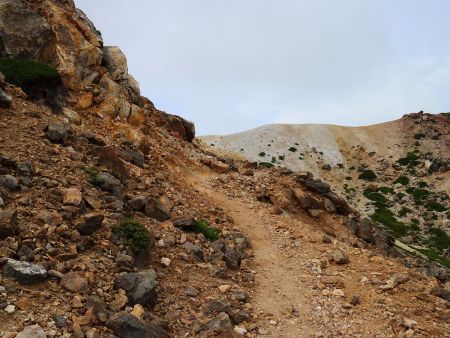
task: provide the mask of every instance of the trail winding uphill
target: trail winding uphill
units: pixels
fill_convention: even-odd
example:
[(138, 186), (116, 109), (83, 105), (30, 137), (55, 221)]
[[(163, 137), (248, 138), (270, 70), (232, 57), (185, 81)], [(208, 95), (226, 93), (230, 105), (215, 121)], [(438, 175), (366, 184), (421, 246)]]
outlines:
[[(211, 203), (221, 208), (233, 219), (234, 223), (251, 241), (255, 265), (252, 271), (256, 279), (256, 287), (251, 295), (258, 328), (258, 336), (279, 337), (413, 337), (439, 337), (448, 335), (449, 326), (438, 319), (447, 312), (443, 300), (423, 296), (425, 291), (433, 286), (435, 282), (401, 266), (399, 262), (376, 255), (373, 251), (352, 247), (344, 238), (349, 235), (341, 224), (327, 230), (345, 235), (332, 239), (324, 234), (322, 225), (309, 218), (296, 219), (287, 214), (276, 215), (267, 204), (259, 203), (249, 194), (235, 186), (232, 177), (229, 181), (210, 173), (197, 173), (186, 180)], [(382, 287), (390, 278), (396, 279), (400, 273), (412, 277), (407, 283), (397, 285), (392, 290), (382, 291)], [(349, 262), (342, 261), (337, 265), (331, 257), (340, 253), (348, 256)], [(441, 309), (441, 313), (433, 313), (433, 309)]]

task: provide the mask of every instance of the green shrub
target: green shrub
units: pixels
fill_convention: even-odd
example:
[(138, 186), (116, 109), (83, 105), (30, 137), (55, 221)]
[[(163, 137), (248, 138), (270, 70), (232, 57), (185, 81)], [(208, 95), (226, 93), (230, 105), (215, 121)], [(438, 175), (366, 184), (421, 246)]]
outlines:
[(88, 176), (88, 181), (91, 185), (96, 186), (101, 186), (104, 182), (104, 180), (100, 178), (99, 179), (98, 172), (95, 168), (91, 167), (86, 167), (85, 170), (85, 172)]
[(269, 162), (260, 162), (257, 164), (261, 167), (270, 168), (274, 167), (274, 164)]
[(264, 152), (260, 152), (258, 155), (258, 156), (263, 157), (267, 156), (266, 155), (266, 153)]
[(427, 199), (431, 194), (431, 192), (427, 190), (423, 189), (415, 188), (409, 188), (405, 190), (407, 191), (406, 192), (412, 195), (414, 202), (418, 205), (422, 205), (425, 199)]
[(429, 260), (437, 262), (443, 266), (449, 268), (450, 268), (450, 260), (446, 259), (446, 258), (441, 256), (439, 253), (434, 250), (430, 249), (417, 249), (419, 252), (426, 256)]
[(208, 239), (214, 241), (219, 239), (220, 230), (216, 228), (211, 227), (204, 221), (200, 220), (196, 220), (193, 225), (192, 229), (194, 232), (201, 233)]
[(430, 235), (431, 233), (430, 242), (433, 246), (435, 248), (439, 250), (445, 250), (449, 248), (450, 248), (450, 238), (445, 231), (438, 228), (431, 228), (430, 227), (429, 231)]
[(366, 188), (363, 193), (364, 196), (370, 200), (376, 202), (377, 207), (381, 208), (386, 207), (387, 200), (386, 197), (375, 190), (375, 191), (369, 188)]
[(391, 230), (395, 237), (402, 237), (406, 235), (408, 231), (408, 227), (403, 223), (398, 221), (390, 210), (383, 208), (375, 209), (375, 213), (371, 217), (372, 221), (381, 224), (385, 226)]
[(346, 178), (345, 176), (345, 180), (349, 180), (348, 181), (352, 180), (352, 177), (351, 176), (347, 176)]
[(406, 207), (402, 207), (400, 211), (399, 212), (399, 216), (402, 217), (406, 216), (407, 214), (412, 213), (412, 210)]
[(26, 89), (30, 85), (37, 82), (59, 78), (57, 70), (45, 64), (38, 62), (29, 60), (0, 58), (0, 70), (4, 75), (7, 82)]
[(280, 161), (283, 161), (285, 158), (285, 156), (283, 155), (281, 155), (278, 157)]
[(290, 147), (288, 150), (292, 152), (296, 152), (297, 150), (298, 149), (294, 147)]
[(272, 157), (271, 162), (272, 163), (276, 163), (276, 157)]
[(401, 176), (397, 178), (394, 182), (394, 184), (397, 184), (398, 183), (404, 186), (408, 185), (409, 183), (409, 178), (405, 176)]
[(385, 187), (381, 187), (377, 189), (379, 190), (377, 191), (379, 191), (384, 194), (394, 194), (394, 190), (393, 188)]
[(374, 181), (377, 177), (375, 173), (371, 170), (369, 169), (365, 169), (367, 170), (363, 170), (361, 174), (359, 175), (359, 179), (362, 179), (370, 181)]
[(424, 182), (425, 181), (420, 181), (418, 184), (419, 187), (422, 188), (428, 187), (428, 183)]
[(414, 137), (415, 139), (420, 140), (420, 139), (425, 138), (426, 135), (423, 133), (418, 133), (414, 135)]
[(406, 157), (401, 158), (397, 161), (400, 165), (405, 166), (413, 167), (418, 165), (419, 164), (421, 163), (417, 160), (419, 160), (419, 156), (415, 153), (417, 152), (408, 152), (406, 156)]
[(119, 234), (132, 249), (135, 253), (141, 252), (149, 248), (150, 242), (150, 235), (149, 231), (145, 227), (145, 226), (131, 218), (127, 218), (116, 227), (115, 229)]
[(445, 206), (438, 202), (434, 201), (430, 201), (425, 204), (425, 206), (428, 211), (432, 211), (443, 212), (447, 210), (447, 209)]

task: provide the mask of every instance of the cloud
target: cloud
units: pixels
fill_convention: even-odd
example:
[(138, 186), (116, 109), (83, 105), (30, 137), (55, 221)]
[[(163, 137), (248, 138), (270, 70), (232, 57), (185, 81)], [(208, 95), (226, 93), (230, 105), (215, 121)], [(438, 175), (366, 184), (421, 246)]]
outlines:
[(448, 1), (436, 0), (431, 3), (417, 0), (339, 0), (296, 1), (288, 0), (235, 0), (221, 1), (199, 0), (136, 0), (132, 2), (113, 0), (78, 0), (77, 5), (87, 13), (102, 32), (106, 43), (120, 46), (128, 56), (130, 72), (139, 80), (144, 95), (152, 99), (159, 108), (195, 121), (200, 134), (229, 133), (252, 128), (269, 123), (330, 123), (350, 125), (363, 125), (397, 118), (405, 113), (422, 109), (438, 112), (449, 107), (450, 42), (448, 34), (450, 23), (444, 16), (450, 9)]

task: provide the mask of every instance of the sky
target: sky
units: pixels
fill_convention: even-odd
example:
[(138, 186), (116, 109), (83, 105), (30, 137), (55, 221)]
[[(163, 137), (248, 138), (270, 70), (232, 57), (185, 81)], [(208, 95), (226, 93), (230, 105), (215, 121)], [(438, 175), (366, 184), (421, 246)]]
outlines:
[(399, 118), (404, 114), (421, 110), (436, 113), (450, 110), (450, 0), (234, 0), (94, 0), (76, 0), (77, 6), (85, 12), (103, 34), (105, 45), (119, 46), (128, 57), (129, 72), (139, 81), (142, 94), (152, 100), (157, 108), (195, 122), (198, 135), (229, 134), (273, 123), (322, 123), (354, 126), (378, 123)]

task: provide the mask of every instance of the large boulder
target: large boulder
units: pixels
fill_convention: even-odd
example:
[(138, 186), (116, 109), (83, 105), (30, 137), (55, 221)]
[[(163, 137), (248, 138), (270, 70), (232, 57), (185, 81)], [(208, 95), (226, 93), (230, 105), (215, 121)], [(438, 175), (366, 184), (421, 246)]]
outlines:
[(19, 283), (24, 284), (31, 284), (41, 282), (47, 278), (47, 270), (42, 267), (38, 265), (23, 261), (17, 261), (10, 258), (5, 264), (3, 268), (4, 274), (7, 277), (16, 279)]
[(174, 136), (185, 140), (191, 142), (195, 137), (195, 127), (194, 123), (184, 119), (179, 116), (169, 114), (159, 111), (154, 115), (154, 119), (157, 125), (165, 129)]
[(21, 58), (43, 61), (50, 61), (54, 54), (55, 35), (51, 27), (45, 19), (36, 12), (26, 8), (20, 0), (0, 0), (0, 57)]

